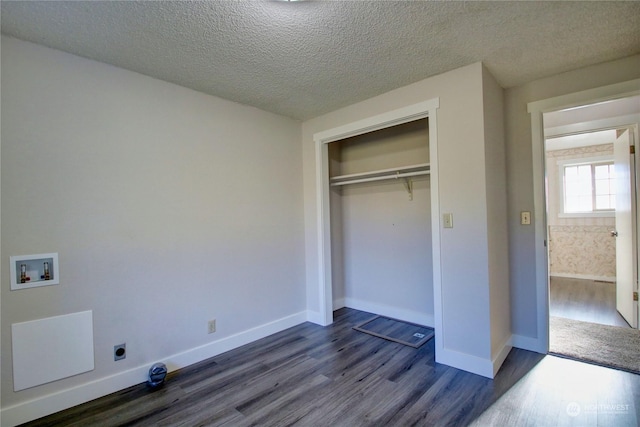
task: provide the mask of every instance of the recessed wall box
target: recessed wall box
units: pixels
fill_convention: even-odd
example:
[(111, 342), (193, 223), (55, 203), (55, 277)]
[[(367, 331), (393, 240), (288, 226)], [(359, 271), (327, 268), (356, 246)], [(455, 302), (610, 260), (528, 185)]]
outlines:
[(17, 290), (59, 284), (58, 253), (41, 254), (16, 256), (10, 256), (10, 268), (11, 290)]

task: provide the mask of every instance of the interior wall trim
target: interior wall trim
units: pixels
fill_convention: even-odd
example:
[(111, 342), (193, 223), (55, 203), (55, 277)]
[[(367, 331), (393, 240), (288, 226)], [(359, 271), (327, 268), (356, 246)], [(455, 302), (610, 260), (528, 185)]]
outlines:
[(436, 362), (479, 375), (490, 379), (494, 379), (494, 365), (492, 360), (483, 358), (449, 349), (445, 347), (436, 353)]

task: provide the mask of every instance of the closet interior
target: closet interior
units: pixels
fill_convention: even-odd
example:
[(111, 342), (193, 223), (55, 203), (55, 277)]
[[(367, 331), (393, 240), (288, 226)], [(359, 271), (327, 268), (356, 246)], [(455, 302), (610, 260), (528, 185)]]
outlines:
[(329, 164), (333, 308), (349, 307), (428, 326), (433, 326), (433, 283), (431, 217), (431, 203), (428, 118), (421, 119), (330, 143), (328, 148)]

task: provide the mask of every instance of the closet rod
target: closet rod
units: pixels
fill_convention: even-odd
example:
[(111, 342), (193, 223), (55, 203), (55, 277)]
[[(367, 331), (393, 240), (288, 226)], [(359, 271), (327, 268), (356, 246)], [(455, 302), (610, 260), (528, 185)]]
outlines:
[(415, 172), (397, 173), (397, 174), (366, 178), (364, 178), (339, 182), (331, 183), (331, 186), (338, 186), (350, 184), (369, 182), (376, 181), (403, 178), (415, 176), (426, 175), (430, 174), (430, 171), (417, 171)]

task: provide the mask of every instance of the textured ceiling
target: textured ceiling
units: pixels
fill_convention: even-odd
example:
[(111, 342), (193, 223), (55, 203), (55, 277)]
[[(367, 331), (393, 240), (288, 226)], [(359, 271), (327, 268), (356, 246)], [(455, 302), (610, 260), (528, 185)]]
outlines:
[(207, 93), (298, 119), (307, 119), (437, 74), (482, 60), (503, 87), (509, 87), (561, 72), (634, 54), (640, 52), (640, 2), (580, 2), (346, 1), (212, 1), (208, 2), (162, 1), (129, 2), (101, 1), (1, 1), (1, 33), (110, 64)]

